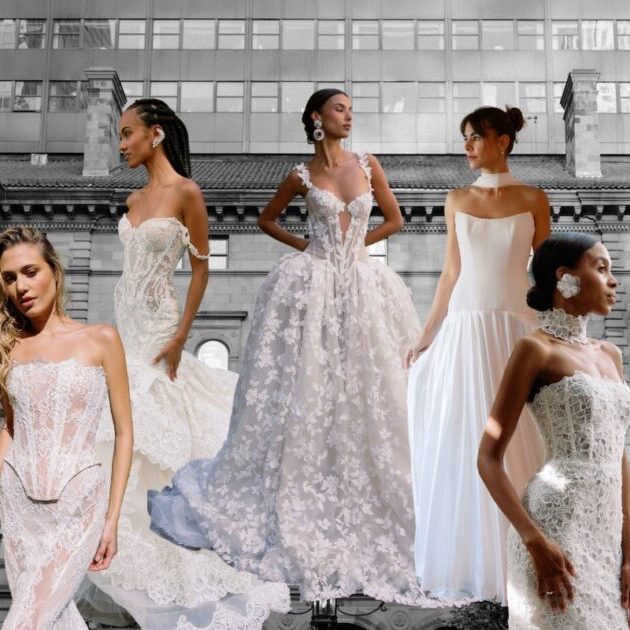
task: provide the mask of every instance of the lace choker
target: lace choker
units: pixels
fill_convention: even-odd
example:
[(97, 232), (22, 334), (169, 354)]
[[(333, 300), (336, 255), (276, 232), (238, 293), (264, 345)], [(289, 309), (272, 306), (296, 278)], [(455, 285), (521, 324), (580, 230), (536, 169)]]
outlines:
[(570, 315), (562, 309), (553, 308), (542, 312), (538, 315), (542, 330), (550, 335), (568, 342), (585, 344), (589, 342), (586, 333), (587, 321), (587, 317)]
[(511, 186), (522, 185), (522, 182), (513, 177), (510, 172), (489, 173), (482, 172), (478, 178), (471, 185), (484, 188), (497, 188)]

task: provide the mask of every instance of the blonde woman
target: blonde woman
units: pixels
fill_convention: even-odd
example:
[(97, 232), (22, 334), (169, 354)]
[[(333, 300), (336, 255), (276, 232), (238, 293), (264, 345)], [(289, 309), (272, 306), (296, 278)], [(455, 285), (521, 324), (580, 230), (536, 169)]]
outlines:
[[(25, 629), (73, 630), (86, 627), (72, 599), (87, 570), (99, 571), (107, 568), (117, 550), (117, 525), (130, 467), (133, 441), (129, 394), (123, 348), (116, 330), (104, 324), (88, 325), (72, 320), (62, 309), (64, 274), (55, 250), (43, 234), (33, 228), (12, 228), (0, 234), (0, 387), (6, 422), (0, 436), (0, 517), (4, 537), (6, 569), (13, 602), (3, 626), (4, 630)], [(94, 448), (96, 430), (108, 394), (116, 435), (108, 502), (105, 479)]]

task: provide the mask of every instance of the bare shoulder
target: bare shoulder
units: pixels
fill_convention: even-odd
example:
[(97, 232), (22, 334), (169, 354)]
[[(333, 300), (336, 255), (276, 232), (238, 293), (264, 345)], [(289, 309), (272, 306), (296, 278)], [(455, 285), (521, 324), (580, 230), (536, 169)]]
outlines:
[(90, 329), (91, 333), (96, 340), (104, 344), (109, 344), (121, 341), (120, 340), (120, 336), (116, 328), (110, 324), (100, 323), (87, 325)]
[(548, 199), (546, 194), (544, 190), (534, 186), (524, 185), (519, 188), (519, 192), (523, 195), (527, 202), (537, 205), (548, 205)]
[(446, 195), (445, 204), (445, 213), (450, 214), (457, 210), (457, 208), (461, 206), (467, 197), (470, 193), (470, 187), (463, 187), (450, 190)]
[(512, 353), (512, 360), (524, 365), (541, 369), (548, 361), (553, 351), (553, 349), (546, 335), (538, 331), (535, 331), (517, 340)]
[(189, 199), (194, 198), (202, 197), (202, 193), (201, 189), (197, 183), (193, 179), (182, 177), (176, 184), (177, 190), (185, 197)]
[(606, 353), (615, 363), (623, 374), (623, 357), (622, 352), (620, 348), (614, 344), (605, 340), (601, 340), (601, 347), (602, 351)]
[(137, 202), (142, 195), (142, 191), (140, 190), (134, 190), (134, 191), (130, 193), (126, 199), (125, 203), (128, 210), (130, 210), (135, 203), (137, 203)]
[(305, 187), (304, 183), (301, 177), (294, 166), (280, 183), (278, 187), (279, 190), (283, 190), (295, 194), (302, 193)]

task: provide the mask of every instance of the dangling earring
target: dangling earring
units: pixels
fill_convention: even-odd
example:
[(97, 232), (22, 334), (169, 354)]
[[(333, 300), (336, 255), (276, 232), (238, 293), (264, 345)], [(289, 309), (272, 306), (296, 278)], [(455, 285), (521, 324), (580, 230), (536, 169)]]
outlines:
[(165, 133), (162, 128), (158, 128), (158, 136), (152, 142), (152, 149), (156, 149), (159, 144), (165, 139)]
[(580, 277), (565, 272), (557, 283), (556, 287), (562, 296), (566, 299), (570, 299), (580, 293)]
[(322, 128), (322, 123), (320, 119), (316, 119), (314, 122), (314, 126), (315, 128), (313, 132), (313, 137), (315, 141), (322, 141), (325, 137), (325, 133)]

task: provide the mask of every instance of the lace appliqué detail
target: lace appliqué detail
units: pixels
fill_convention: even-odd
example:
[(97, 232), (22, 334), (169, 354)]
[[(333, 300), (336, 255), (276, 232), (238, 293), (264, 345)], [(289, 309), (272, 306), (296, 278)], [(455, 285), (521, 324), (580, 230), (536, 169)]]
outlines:
[(590, 342), (586, 332), (588, 317), (570, 315), (560, 308), (554, 308), (539, 313), (538, 317), (543, 331), (557, 338), (574, 343), (586, 344)]

